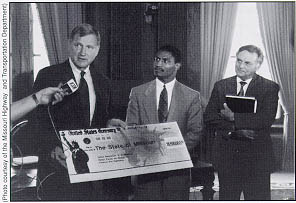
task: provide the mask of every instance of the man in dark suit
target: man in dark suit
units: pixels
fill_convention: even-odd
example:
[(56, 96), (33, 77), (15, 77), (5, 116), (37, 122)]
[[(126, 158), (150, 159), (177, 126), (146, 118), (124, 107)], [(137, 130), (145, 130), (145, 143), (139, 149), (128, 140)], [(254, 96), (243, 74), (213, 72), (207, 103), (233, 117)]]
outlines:
[[(180, 51), (176, 48), (172, 46), (162, 46), (157, 52), (154, 59), (154, 74), (156, 79), (132, 89), (128, 106), (126, 122), (130, 125), (152, 124), (166, 122), (176, 121), (180, 129), (189, 152), (196, 146), (200, 138), (202, 129), (202, 112), (200, 96), (199, 92), (193, 90), (177, 81), (175, 77), (181, 66), (181, 60)], [(136, 177), (135, 190), (135, 200), (189, 200), (189, 192), (190, 186), (189, 169), (180, 170), (141, 175)], [(165, 91), (165, 97), (162, 96)]]
[[(270, 174), (273, 168), (274, 159), (270, 134), (270, 130), (275, 118), (278, 102), (279, 85), (256, 74), (263, 61), (263, 55), (261, 50), (257, 47), (253, 45), (247, 45), (240, 48), (236, 55), (237, 59), (235, 67), (236, 75), (219, 81), (215, 84), (209, 101), (204, 114), (204, 121), (207, 126), (215, 130), (215, 140), (213, 148), (214, 152), (214, 164), (218, 172), (219, 184), (219, 196), (220, 200), (239, 200), (242, 191), (246, 200), (270, 200)], [(225, 95), (234, 95), (254, 97), (257, 99), (257, 109), (256, 113), (235, 113), (230, 110), (225, 102)]]
[(89, 24), (81, 24), (73, 29), (69, 39), (69, 46), (70, 58), (63, 63), (44, 68), (38, 74), (33, 87), (34, 92), (47, 87), (65, 83), (71, 79), (74, 79), (79, 87), (77, 91), (69, 95), (64, 97), (63, 101), (49, 107), (43, 106), (39, 106), (34, 113), (30, 122), (37, 142), (39, 159), (38, 168), (38, 177), (40, 181), (38, 192), (42, 199), (47, 200), (100, 200), (104, 199), (102, 181), (77, 183), (71, 185), (69, 180), (65, 158), (58, 133), (61, 130), (110, 127), (113, 126), (119, 126), (124, 127), (125, 123), (118, 119), (112, 119), (110, 104), (110, 88), (108, 79), (98, 72), (98, 67), (93, 67), (92, 63), (99, 52), (100, 44), (100, 33)]

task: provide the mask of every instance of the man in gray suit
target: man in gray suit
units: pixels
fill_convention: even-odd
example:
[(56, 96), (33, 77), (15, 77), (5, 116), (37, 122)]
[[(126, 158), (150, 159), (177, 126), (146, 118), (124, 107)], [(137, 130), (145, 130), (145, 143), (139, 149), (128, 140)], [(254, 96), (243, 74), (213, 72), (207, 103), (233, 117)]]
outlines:
[[(130, 99), (127, 111), (127, 125), (153, 124), (158, 123), (176, 121), (180, 129), (188, 149), (190, 153), (198, 142), (201, 136), (202, 128), (202, 110), (200, 96), (198, 92), (182, 84), (176, 80), (176, 75), (181, 66), (181, 55), (179, 50), (175, 47), (167, 45), (160, 48), (157, 52), (154, 59), (154, 74), (156, 79), (132, 89), (130, 95)], [(141, 175), (136, 177), (135, 190), (135, 200), (188, 200), (189, 196), (190, 182), (189, 169), (183, 169), (172, 171)]]

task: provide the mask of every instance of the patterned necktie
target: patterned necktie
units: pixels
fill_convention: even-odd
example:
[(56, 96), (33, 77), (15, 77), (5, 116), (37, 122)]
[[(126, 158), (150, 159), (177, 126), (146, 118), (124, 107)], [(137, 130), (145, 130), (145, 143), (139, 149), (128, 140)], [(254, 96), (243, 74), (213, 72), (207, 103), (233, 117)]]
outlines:
[(244, 88), (243, 90), (244, 85), (248, 84), (244, 81), (242, 81), (240, 82), (241, 86), (240, 90), (237, 96), (244, 96), (245, 95), (244, 92)]
[(84, 123), (84, 127), (87, 128), (90, 126), (90, 109), (89, 96), (89, 92), (87, 83), (84, 77), (85, 73), (84, 71), (81, 71), (80, 75), (81, 75), (80, 83), (78, 91), (79, 91), (79, 96), (81, 108), (81, 116), (83, 119), (82, 123)]
[(165, 85), (164, 85), (163, 89), (160, 95), (159, 102), (158, 114), (159, 122), (161, 123), (166, 122), (168, 114), (168, 98), (167, 91)]

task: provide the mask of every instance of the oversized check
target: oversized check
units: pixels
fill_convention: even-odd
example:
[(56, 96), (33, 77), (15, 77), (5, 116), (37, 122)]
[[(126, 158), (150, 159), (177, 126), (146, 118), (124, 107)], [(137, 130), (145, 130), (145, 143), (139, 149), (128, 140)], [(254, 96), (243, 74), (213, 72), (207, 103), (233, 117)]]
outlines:
[(176, 122), (146, 125), (130, 126), (123, 130), (116, 128), (92, 129), (74, 130), (60, 131), (60, 135), (63, 145), (63, 149), (66, 156), (66, 161), (71, 184), (72, 183), (90, 181), (114, 178), (135, 175), (159, 172), (194, 167), (183, 138)]

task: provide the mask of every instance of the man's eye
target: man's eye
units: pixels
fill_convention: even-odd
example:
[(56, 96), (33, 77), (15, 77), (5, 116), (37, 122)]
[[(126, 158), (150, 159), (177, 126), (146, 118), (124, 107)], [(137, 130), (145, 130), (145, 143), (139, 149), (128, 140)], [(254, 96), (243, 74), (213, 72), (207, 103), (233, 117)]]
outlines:
[(79, 44), (74, 44), (74, 47), (77, 48), (81, 47), (81, 45)]

